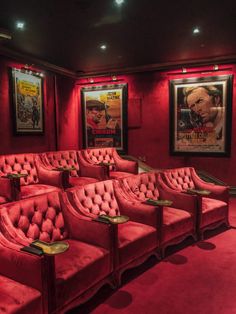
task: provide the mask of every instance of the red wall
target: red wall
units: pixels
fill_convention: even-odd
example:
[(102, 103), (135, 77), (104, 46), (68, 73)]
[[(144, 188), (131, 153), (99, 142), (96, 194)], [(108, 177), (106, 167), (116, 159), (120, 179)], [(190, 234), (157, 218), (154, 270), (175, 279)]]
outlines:
[(24, 67), (24, 64), (18, 63), (11, 61), (6, 58), (0, 57), (0, 104), (1, 108), (0, 123), (0, 137), (1, 141), (0, 150), (0, 154), (6, 154), (26, 152), (38, 152), (49, 151), (47, 150), (78, 148), (78, 101), (74, 87), (74, 80), (60, 76), (56, 76), (51, 73), (47, 72), (42, 69), (36, 69), (45, 73), (43, 86), (44, 100), (44, 125), (45, 131), (43, 135), (14, 135), (13, 128), (12, 99), (9, 90), (10, 76), (9, 72), (11, 67), (19, 68)]
[[(236, 109), (234, 104), (236, 99), (235, 80), (233, 86), (233, 106), (231, 152), (231, 157), (227, 158), (217, 157), (213, 158), (207, 157), (188, 157), (171, 156), (169, 153), (169, 80), (181, 78), (230, 74), (236, 74), (236, 66), (232, 65), (226, 67), (233, 69), (229, 71), (222, 71), (211, 73), (201, 74), (169, 75), (168, 72), (151, 72), (122, 76), (117, 77), (128, 83), (128, 95), (130, 107), (134, 103), (132, 99), (141, 99), (141, 116), (142, 122), (140, 127), (136, 128), (129, 128), (128, 135), (128, 154), (138, 157), (146, 157), (146, 163), (155, 168), (166, 168), (186, 166), (193, 166), (197, 169), (206, 171), (221, 180), (231, 185), (236, 185), (236, 145), (235, 130), (236, 126), (235, 121)], [(191, 71), (209, 70), (209, 66), (204, 68), (199, 68), (191, 69)], [(137, 109), (134, 105), (134, 108), (129, 107), (129, 113)], [(111, 79), (107, 77), (103, 80)], [(97, 81), (102, 81), (98, 77)], [(93, 80), (96, 82), (96, 78)]]
[(75, 87), (75, 83), (72, 79), (60, 76), (56, 78), (56, 96), (57, 110), (56, 114), (57, 118), (57, 150), (78, 149), (80, 140), (79, 137), (79, 126), (81, 123), (79, 119), (79, 110), (80, 106), (79, 91)]
[[(167, 168), (183, 166), (193, 166), (200, 170), (204, 170), (227, 183), (236, 186), (236, 143), (235, 132), (236, 124), (234, 123), (236, 116), (235, 104), (236, 97), (235, 80), (233, 86), (232, 138), (231, 141), (231, 157), (223, 158), (219, 157), (215, 158), (205, 157), (180, 157), (170, 156), (169, 151), (169, 80), (172, 79), (201, 76), (231, 74), (236, 75), (236, 65), (229, 65), (233, 69), (229, 71), (203, 74), (169, 75), (168, 72), (150, 72), (121, 76), (117, 77), (128, 83), (128, 111), (132, 120), (132, 126), (130, 122), (128, 133), (128, 154), (138, 157), (146, 157), (146, 162), (155, 168)], [(77, 149), (82, 148), (82, 126), (80, 99), (80, 86), (75, 84), (74, 80), (66, 77), (56, 76), (51, 73), (45, 72), (44, 87), (45, 131), (44, 135), (39, 135), (15, 136), (13, 132), (12, 107), (9, 90), (9, 74), (8, 72), (10, 67), (20, 67), (25, 65), (2, 58), (0, 60), (0, 102), (1, 106), (0, 125), (0, 137), (1, 141), (0, 150), (0, 154), (27, 152), (41, 152), (49, 150)], [(141, 123), (139, 127), (132, 127), (134, 118), (140, 116), (134, 111), (139, 110), (135, 104), (135, 100), (141, 101)], [(106, 80), (111, 78), (98, 78), (97, 81)]]

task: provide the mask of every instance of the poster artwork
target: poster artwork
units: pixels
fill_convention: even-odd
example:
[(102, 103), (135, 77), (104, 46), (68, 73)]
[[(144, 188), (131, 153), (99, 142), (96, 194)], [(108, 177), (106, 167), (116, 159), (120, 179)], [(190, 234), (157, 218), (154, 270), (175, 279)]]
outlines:
[(25, 73), (19, 71), (13, 70), (13, 85), (14, 97), (13, 101), (15, 117), (15, 129), (16, 133), (43, 133), (43, 114), (42, 91), (42, 78), (31, 74)]
[(227, 116), (229, 116), (230, 103), (228, 77), (226, 79), (218, 77), (218, 80), (204, 79), (206, 80), (192, 79), (188, 82), (181, 82), (177, 80), (172, 82), (172, 94), (173, 98), (171, 103), (172, 117), (174, 123), (172, 147), (174, 152), (197, 153), (212, 153), (223, 154), (227, 151), (229, 139), (227, 136), (227, 128), (229, 131), (229, 121), (227, 121)]
[(121, 88), (112, 88), (107, 90), (87, 91), (84, 92), (85, 111), (86, 133), (86, 146), (91, 148), (94, 147), (114, 147), (118, 149), (123, 149), (122, 118), (122, 105), (123, 97)]

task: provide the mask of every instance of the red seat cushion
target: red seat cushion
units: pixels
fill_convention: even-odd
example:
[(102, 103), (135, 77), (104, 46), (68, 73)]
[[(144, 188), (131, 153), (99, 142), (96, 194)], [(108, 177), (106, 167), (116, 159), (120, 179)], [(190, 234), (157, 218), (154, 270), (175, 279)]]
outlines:
[(184, 210), (168, 207), (164, 207), (163, 210), (163, 225), (164, 223), (163, 232), (163, 239), (162, 237), (163, 242), (165, 242), (187, 233), (194, 229), (194, 225), (193, 220), (191, 214), (188, 212)]
[(2, 196), (0, 196), (0, 204), (3, 204), (8, 202), (8, 199), (6, 197)]
[(219, 200), (208, 198), (202, 198), (202, 215), (200, 225), (200, 227), (203, 227), (212, 223), (219, 221), (223, 219), (228, 215), (226, 215), (227, 211), (227, 204), (224, 202)]
[(105, 249), (101, 248), (75, 240), (68, 239), (66, 240), (69, 244), (69, 249), (62, 254), (57, 255), (55, 261), (56, 269), (57, 291), (57, 299), (60, 303), (59, 306), (69, 302), (89, 288), (94, 285), (100, 280), (105, 277), (110, 273), (110, 255)]
[(141, 256), (149, 252), (157, 246), (157, 238), (156, 229), (150, 226), (131, 221), (126, 222), (128, 223), (120, 224), (118, 226), (118, 237), (119, 245), (118, 243), (119, 251), (119, 265), (122, 266), (136, 258)]
[(92, 183), (98, 182), (98, 180), (94, 178), (86, 177), (70, 177), (69, 179), (69, 183), (73, 186), (81, 186)]
[(23, 199), (38, 195), (39, 195), (56, 191), (60, 191), (61, 190), (57, 187), (48, 185), (40, 184), (33, 184), (29, 185), (21, 186), (21, 198)]
[(32, 313), (37, 314), (42, 313), (41, 295), (40, 292), (32, 288), (0, 275), (0, 313), (14, 313), (27, 314)]
[(111, 179), (118, 179), (123, 178), (131, 175), (129, 174), (131, 173), (126, 172), (116, 171), (110, 171), (109, 176)]

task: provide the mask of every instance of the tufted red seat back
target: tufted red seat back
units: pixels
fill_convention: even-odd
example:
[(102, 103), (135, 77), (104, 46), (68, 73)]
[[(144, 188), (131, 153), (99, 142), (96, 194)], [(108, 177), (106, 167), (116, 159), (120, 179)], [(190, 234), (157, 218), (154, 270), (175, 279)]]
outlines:
[(26, 185), (38, 183), (38, 177), (34, 159), (35, 159), (36, 154), (32, 154), (28, 153), (30, 154), (23, 154), (1, 155), (0, 158), (0, 176), (6, 176), (6, 175), (11, 173), (20, 174), (26, 174), (29, 176), (21, 178), (20, 179), (20, 184), (22, 185)]
[(113, 163), (114, 163), (113, 152), (114, 152), (114, 148), (99, 148), (95, 149), (87, 149), (83, 151), (85, 156), (87, 160), (89, 160), (93, 163), (98, 164), (102, 162)]
[(104, 215), (115, 216), (120, 215), (119, 208), (115, 196), (114, 191), (113, 184), (111, 180), (106, 180), (108, 181), (103, 181), (91, 184), (86, 185), (82, 187), (71, 189), (67, 193), (72, 193), (80, 204), (81, 213), (87, 216), (94, 218), (98, 217), (100, 215)]
[(192, 174), (193, 168), (189, 167), (184, 167), (182, 168), (170, 169), (163, 172), (163, 175), (164, 179), (169, 186), (180, 191), (183, 191), (195, 187), (192, 177)]
[(14, 228), (17, 229), (17, 233), (24, 238), (26, 237), (30, 242), (33, 240), (39, 239), (46, 242), (50, 242), (65, 239), (67, 236), (67, 232), (65, 227), (63, 215), (61, 209), (59, 197), (59, 192), (51, 192), (53, 193), (44, 194), (36, 197), (23, 200), (16, 202), (10, 203), (4, 206), (5, 213), (10, 221)]
[(70, 172), (72, 176), (78, 176), (79, 169), (79, 165), (77, 156), (76, 151), (70, 150), (72, 151), (67, 150), (69, 151), (54, 151), (46, 152), (41, 155), (43, 159), (47, 159), (46, 160), (53, 168), (62, 167), (73, 167), (77, 170), (73, 170)]
[(137, 198), (142, 201), (143, 201), (149, 198), (152, 199), (157, 200), (159, 197), (159, 192), (156, 183), (156, 176), (154, 172), (145, 172), (147, 173), (143, 173), (136, 175), (134, 175), (121, 179), (121, 181), (123, 185), (127, 192), (131, 191), (135, 196)]

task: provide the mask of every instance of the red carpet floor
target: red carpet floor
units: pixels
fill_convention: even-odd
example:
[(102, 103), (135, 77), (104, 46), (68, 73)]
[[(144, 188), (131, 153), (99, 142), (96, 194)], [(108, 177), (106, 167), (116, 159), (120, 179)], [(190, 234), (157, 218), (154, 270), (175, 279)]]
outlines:
[(162, 262), (157, 262), (155, 258), (151, 258), (144, 264), (132, 270), (126, 272), (123, 276), (123, 284), (119, 290), (113, 291), (107, 287), (102, 288), (89, 302), (69, 312), (71, 314), (79, 313), (106, 314), (114, 313), (125, 314), (202, 314), (236, 314), (236, 198), (232, 198), (230, 202), (230, 217), (231, 229), (220, 228), (215, 232), (210, 232), (206, 240), (195, 243), (190, 239), (186, 241), (184, 245), (169, 249), (168, 255)]

